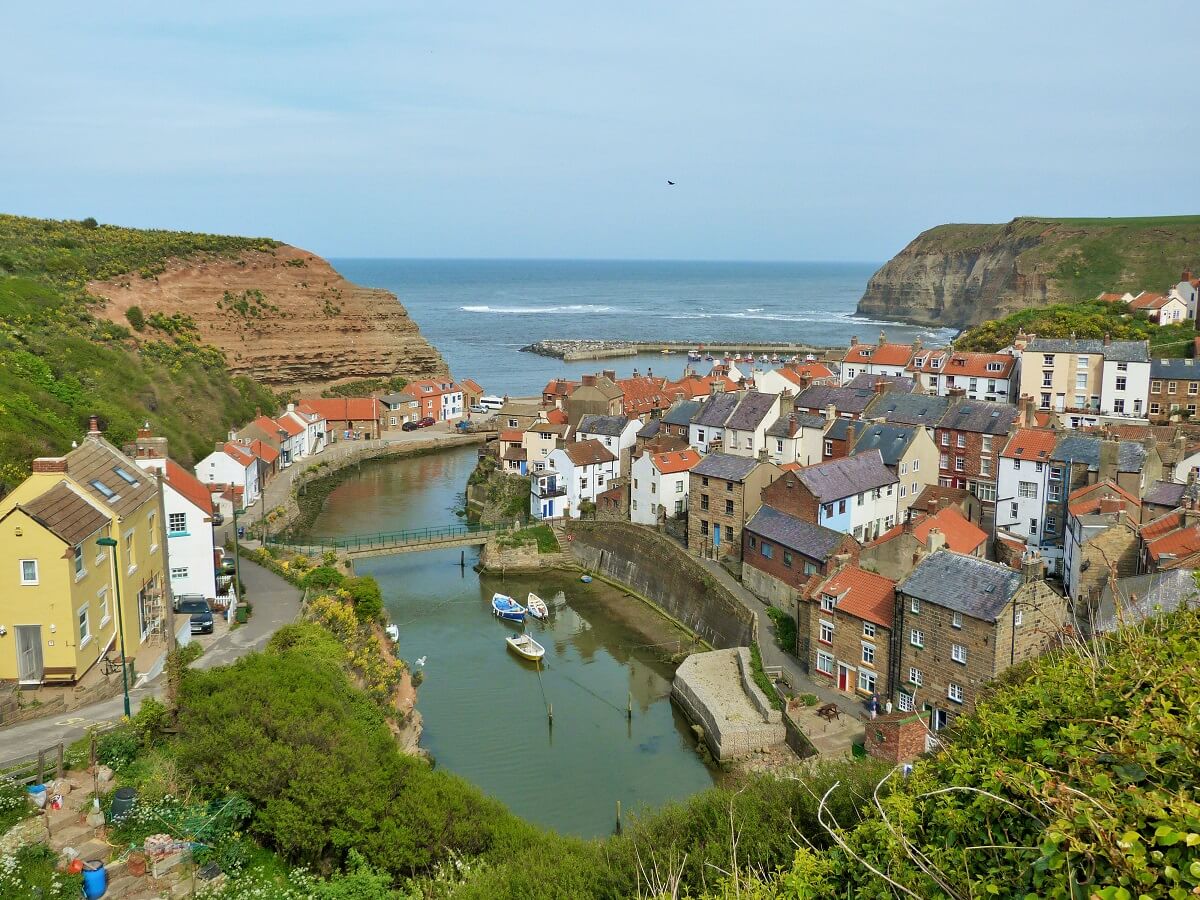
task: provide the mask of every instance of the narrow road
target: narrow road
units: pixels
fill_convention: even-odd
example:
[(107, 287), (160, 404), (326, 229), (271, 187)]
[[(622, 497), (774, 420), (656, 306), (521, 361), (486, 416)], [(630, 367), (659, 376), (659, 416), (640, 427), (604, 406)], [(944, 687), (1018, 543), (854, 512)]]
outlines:
[[(209, 668), (229, 663), (255, 650), (261, 649), (279, 628), (298, 617), (302, 592), (270, 571), (244, 559), (241, 563), (241, 574), (247, 590), (247, 598), (254, 606), (253, 616), (246, 624), (228, 632), (212, 644), (194, 664), (193, 668)], [(62, 742), (72, 742), (83, 736), (90, 727), (103, 727), (118, 722), (123, 713), (123, 698), (119, 695), (114, 698), (44, 719), (23, 722), (0, 730), (0, 758), (11, 758)], [(151, 683), (131, 691), (131, 709), (135, 712), (145, 696), (159, 696), (165, 692), (165, 675), (161, 675)]]

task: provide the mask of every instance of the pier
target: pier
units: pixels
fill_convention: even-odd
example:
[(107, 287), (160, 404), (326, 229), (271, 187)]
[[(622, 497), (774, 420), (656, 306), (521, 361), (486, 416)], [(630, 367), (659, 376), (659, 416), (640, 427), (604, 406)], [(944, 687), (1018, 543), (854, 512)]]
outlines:
[(685, 354), (689, 351), (699, 349), (716, 357), (750, 352), (756, 354), (777, 354), (782, 357), (813, 355), (820, 359), (837, 348), (786, 342), (767, 343), (757, 342), (730, 343), (724, 342), (636, 341), (546, 339), (521, 348), (521, 352), (528, 352), (559, 359), (567, 362), (584, 360), (634, 356), (641, 354)]

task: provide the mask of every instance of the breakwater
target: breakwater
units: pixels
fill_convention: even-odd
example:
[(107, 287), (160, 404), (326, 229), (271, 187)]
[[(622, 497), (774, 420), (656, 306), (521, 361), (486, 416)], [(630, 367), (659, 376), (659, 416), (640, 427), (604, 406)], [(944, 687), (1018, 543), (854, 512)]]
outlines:
[(784, 357), (813, 355), (821, 359), (837, 348), (785, 342), (700, 343), (696, 342), (563, 339), (545, 339), (523, 347), (521, 351), (559, 359), (567, 362), (585, 360), (632, 356), (648, 353), (681, 354), (699, 348), (716, 357), (738, 353), (775, 354)]

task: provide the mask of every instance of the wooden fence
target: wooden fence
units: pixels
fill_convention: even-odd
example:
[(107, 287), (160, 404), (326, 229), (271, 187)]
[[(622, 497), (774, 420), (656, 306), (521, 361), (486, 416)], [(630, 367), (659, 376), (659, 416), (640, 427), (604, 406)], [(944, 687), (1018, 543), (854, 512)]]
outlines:
[(0, 762), (0, 777), (21, 785), (42, 784), (50, 778), (61, 778), (64, 770), (64, 743), (60, 743), (25, 755)]

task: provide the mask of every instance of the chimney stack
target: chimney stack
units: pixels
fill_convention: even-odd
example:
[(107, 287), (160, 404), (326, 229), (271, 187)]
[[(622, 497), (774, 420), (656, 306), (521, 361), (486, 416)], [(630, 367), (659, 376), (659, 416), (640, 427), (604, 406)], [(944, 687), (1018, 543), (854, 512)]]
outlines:
[(99, 419), (97, 415), (94, 414), (89, 416), (88, 437), (99, 437), (102, 433), (99, 424)]
[(851, 337), (850, 342), (850, 346), (853, 347), (857, 346), (859, 342), (857, 335)]
[(604, 370), (602, 374), (611, 381), (616, 382), (616, 374), (615, 370)]
[(928, 553), (932, 554), (945, 547), (946, 547), (946, 540), (942, 531), (935, 527), (931, 527), (927, 535), (926, 546)]
[(846, 438), (847, 450), (847, 456), (852, 455), (856, 439), (857, 428), (855, 423), (852, 420), (847, 427), (847, 434)]
[(923, 347), (922, 339), (918, 337), (913, 340), (912, 347), (914, 353), (917, 353), (921, 351)]
[(1022, 395), (1020, 399), (1020, 413), (1019, 422), (1022, 427), (1034, 427), (1036, 422), (1036, 407), (1032, 395)]
[(886, 391), (888, 383), (885, 379), (879, 378), (874, 382), (873, 387), (875, 394), (882, 394)]
[(911, 508), (903, 523), (903, 533), (908, 534), (912, 534), (914, 531), (916, 523), (911, 514)]
[(34, 459), (31, 464), (31, 471), (34, 473), (48, 473), (65, 474), (67, 471), (67, 462), (65, 457), (55, 457), (53, 458), (43, 457)]
[(1111, 481), (1115, 483), (1118, 469), (1119, 449), (1119, 441), (1110, 437), (1106, 437), (1101, 441), (1097, 482)]
[(1103, 338), (1103, 342), (1105, 346), (1111, 345), (1111, 333), (1105, 333)]
[(1123, 507), (1123, 502), (1119, 497), (1113, 496), (1106, 496), (1100, 499), (1099, 508), (1099, 513), (1103, 515), (1117, 513), (1121, 511)]
[(584, 374), (581, 378), (582, 386), (589, 387), (595, 387), (596, 383), (596, 376), (593, 374)]
[(1023, 582), (1027, 584), (1043, 580), (1044, 576), (1044, 562), (1039, 552), (1035, 550), (1029, 550), (1023, 556), (1021, 562), (1021, 570)]
[(879, 334), (879, 338), (878, 345), (883, 346), (886, 342), (886, 335), (882, 329)]
[(765, 446), (758, 450), (758, 455), (757, 457), (760, 462), (768, 462), (768, 452)]
[(837, 417), (836, 407), (832, 404), (828, 404), (825, 408), (824, 416), (827, 422), (833, 422)]

